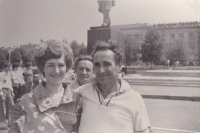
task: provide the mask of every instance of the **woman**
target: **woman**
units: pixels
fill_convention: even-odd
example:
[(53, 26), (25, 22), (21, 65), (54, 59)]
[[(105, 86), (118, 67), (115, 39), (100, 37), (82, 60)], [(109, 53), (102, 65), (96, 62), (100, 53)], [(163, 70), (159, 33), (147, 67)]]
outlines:
[(27, 133), (31, 132), (40, 133), (72, 133), (73, 124), (75, 124), (77, 120), (76, 115), (76, 110), (78, 101), (72, 91), (67, 89), (65, 90), (62, 85), (63, 80), (66, 72), (72, 67), (73, 61), (73, 54), (71, 48), (67, 45), (61, 42), (54, 40), (49, 40), (37, 46), (36, 49), (37, 50), (35, 60), (38, 68), (42, 73), (46, 80), (47, 81), (38, 85), (35, 89), (28, 93), (23, 96), (21, 100), (18, 104), (24, 111), (26, 115), (24, 115), (15, 121), (9, 131), (11, 133), (16, 132)]
[(22, 96), (27, 93), (31, 91), (31, 88), (33, 84), (33, 74), (32, 67), (31, 69), (32, 63), (31, 62), (27, 62), (25, 65), (26, 69), (23, 73), (24, 79), (25, 79), (25, 83), (24, 87), (21, 91), (21, 96)]

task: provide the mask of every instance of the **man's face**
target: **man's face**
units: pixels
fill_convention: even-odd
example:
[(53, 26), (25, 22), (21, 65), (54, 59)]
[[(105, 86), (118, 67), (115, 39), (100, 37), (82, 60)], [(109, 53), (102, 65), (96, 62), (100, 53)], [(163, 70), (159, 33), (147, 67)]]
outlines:
[(112, 82), (117, 80), (117, 79), (119, 68), (118, 64), (117, 66), (115, 62), (114, 53), (110, 50), (106, 50), (104, 51), (97, 51), (94, 56), (94, 71), (96, 75), (97, 79), (100, 84), (108, 84), (112, 83)]
[(91, 61), (87, 60), (81, 60), (77, 65), (76, 72), (78, 81), (80, 84), (81, 85), (88, 83), (88, 79), (92, 77), (93, 73), (93, 63)]

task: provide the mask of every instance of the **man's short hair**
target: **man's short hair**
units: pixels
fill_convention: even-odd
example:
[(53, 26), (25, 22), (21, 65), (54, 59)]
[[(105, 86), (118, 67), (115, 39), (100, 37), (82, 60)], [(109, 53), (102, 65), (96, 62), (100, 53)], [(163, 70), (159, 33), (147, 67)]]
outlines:
[(118, 44), (116, 42), (112, 41), (109, 40), (108, 42), (102, 41), (97, 41), (94, 46), (94, 48), (93, 46), (92, 56), (94, 60), (94, 56), (96, 52), (100, 51), (111, 50), (114, 54), (115, 61), (116, 65), (117, 65), (121, 66), (122, 62), (122, 54)]
[(20, 62), (21, 60), (21, 58), (17, 58), (16, 61), (16, 62)]
[(25, 65), (26, 69), (27, 68), (32, 66), (32, 62), (27, 62)]
[(93, 65), (93, 62), (92, 57), (93, 56), (84, 54), (79, 56), (75, 59), (74, 63), (75, 61), (74, 66), (75, 72), (77, 69), (78, 63), (83, 60), (87, 60), (92, 62)]
[(17, 68), (21, 66), (20, 62), (14, 62), (12, 67), (13, 69)]
[(6, 61), (3, 63), (3, 68), (6, 68), (12, 66), (12, 64), (10, 62)]

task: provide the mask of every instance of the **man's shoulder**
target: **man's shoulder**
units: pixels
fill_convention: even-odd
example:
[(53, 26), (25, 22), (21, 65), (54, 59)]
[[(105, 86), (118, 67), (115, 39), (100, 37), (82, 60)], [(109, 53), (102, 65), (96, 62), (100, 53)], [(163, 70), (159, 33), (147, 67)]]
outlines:
[(83, 91), (88, 90), (89, 90), (93, 89), (93, 85), (90, 83), (86, 83), (88, 84), (85, 84), (79, 87), (80, 90), (85, 90)]
[(141, 97), (141, 94), (134, 90), (133, 89), (132, 87), (129, 91), (129, 94), (134, 96)]
[(72, 91), (80, 95), (83, 95), (83, 93), (86, 93), (92, 90), (93, 89), (93, 85), (91, 83), (87, 83), (87, 84), (80, 86), (76, 89), (75, 89)]

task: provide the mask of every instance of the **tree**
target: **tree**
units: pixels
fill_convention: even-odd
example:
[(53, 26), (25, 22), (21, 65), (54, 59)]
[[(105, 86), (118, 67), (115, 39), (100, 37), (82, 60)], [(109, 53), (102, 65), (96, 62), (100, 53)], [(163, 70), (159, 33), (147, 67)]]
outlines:
[(139, 60), (140, 56), (140, 48), (139, 44), (137, 44), (135, 40), (131, 37), (127, 36), (129, 37), (126, 37), (124, 44), (125, 44), (125, 51), (126, 63), (129, 67), (131, 64), (131, 62), (137, 62), (135, 61)]
[(32, 50), (30, 50), (22, 49), (20, 46), (19, 50), (21, 54), (21, 58), (24, 64), (26, 64), (28, 62), (32, 62), (34, 65), (34, 58)]
[(73, 40), (70, 44), (71, 47), (73, 51), (74, 57), (75, 58), (79, 56), (79, 45), (77, 41)]
[(87, 49), (85, 45), (84, 44), (83, 42), (80, 46), (80, 48), (79, 55), (83, 54), (87, 54)]
[(159, 64), (161, 55), (162, 54), (161, 49), (162, 51), (162, 41), (159, 34), (157, 30), (153, 28), (152, 28), (148, 30), (146, 36), (145, 34), (145, 38), (144, 43), (142, 43), (141, 48), (141, 52), (142, 56), (141, 59), (143, 62), (150, 63), (151, 65), (151, 69), (154, 63), (155, 64)]
[(193, 61), (194, 57), (193, 50), (189, 47), (187, 43), (186, 43), (182, 40), (174, 40), (174, 41), (164, 46), (165, 51), (165, 55), (166, 59), (169, 59), (171, 63), (169, 64), (173, 64), (176, 61), (186, 62), (187, 61)]
[(6, 56), (4, 54), (3, 50), (0, 49), (0, 69), (3, 69), (3, 64), (6, 60)]
[(16, 48), (12, 51), (10, 56), (12, 56), (10, 58), (12, 63), (13, 63), (18, 59), (20, 58), (21, 60), (21, 53), (18, 47)]

